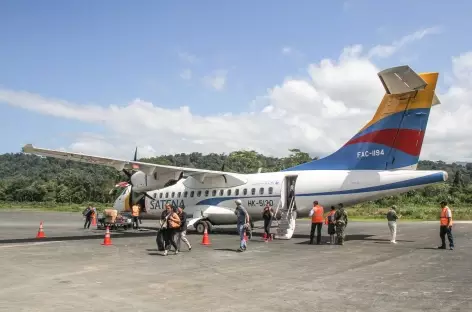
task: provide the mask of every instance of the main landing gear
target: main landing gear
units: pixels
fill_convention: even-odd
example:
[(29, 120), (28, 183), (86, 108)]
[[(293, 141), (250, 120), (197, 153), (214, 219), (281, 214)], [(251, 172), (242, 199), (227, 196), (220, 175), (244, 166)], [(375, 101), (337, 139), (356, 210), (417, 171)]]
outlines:
[(213, 225), (207, 220), (200, 220), (202, 221), (198, 221), (194, 226), (197, 232), (197, 233), (201, 234), (205, 233), (204, 232), (206, 226), (208, 232), (211, 232)]

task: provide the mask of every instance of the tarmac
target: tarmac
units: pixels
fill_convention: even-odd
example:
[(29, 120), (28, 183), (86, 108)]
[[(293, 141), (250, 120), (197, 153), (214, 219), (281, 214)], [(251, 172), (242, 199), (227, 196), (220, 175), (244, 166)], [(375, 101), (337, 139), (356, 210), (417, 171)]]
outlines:
[[(81, 213), (31, 212), (15, 212), (1, 211), (0, 216), (0, 263), (2, 271), (0, 282), (0, 311), (240, 311), (377, 311), (472, 311), (472, 244), (471, 239), (472, 223), (455, 223), (453, 231), (456, 247), (453, 251), (435, 249), (440, 242), (438, 222), (398, 222), (397, 245), (389, 243), (389, 232), (386, 222), (350, 222), (346, 230), (347, 240), (344, 246), (308, 245), (309, 220), (299, 220), (294, 238), (290, 240), (276, 240), (266, 243), (261, 240), (261, 223), (256, 223), (255, 235), (248, 243), (247, 251), (238, 253), (239, 239), (233, 227), (216, 227), (210, 238), (211, 246), (201, 246), (202, 236), (192, 231), (187, 235), (193, 247), (189, 253), (184, 243), (180, 254), (163, 257), (156, 249), (155, 240), (157, 221), (144, 221), (142, 231), (111, 232), (112, 246), (102, 246), (105, 231), (92, 228), (84, 231)], [(44, 222), (45, 239), (35, 239), (40, 221)], [(323, 226), (323, 242), (329, 241)]]

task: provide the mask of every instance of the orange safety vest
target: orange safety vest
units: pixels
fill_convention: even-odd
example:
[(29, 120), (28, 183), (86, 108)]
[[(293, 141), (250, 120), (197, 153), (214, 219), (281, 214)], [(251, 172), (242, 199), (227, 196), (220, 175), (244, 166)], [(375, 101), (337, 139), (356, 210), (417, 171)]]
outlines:
[(323, 223), (324, 219), (323, 214), (324, 210), (322, 206), (318, 205), (313, 207), (314, 212), (312, 216), (312, 223)]
[[(448, 226), (447, 208), (448, 208), (447, 206), (442, 209), (440, 217), (440, 225), (443, 226)], [(451, 212), (451, 227), (452, 225), (452, 210)]]
[[(333, 210), (329, 212), (325, 220), (325, 224), (335, 224), (334, 219), (334, 215), (336, 211)], [(332, 219), (334, 220), (331, 220)]]
[(138, 217), (139, 215), (139, 207), (136, 205), (135, 204), (132, 208), (132, 216), (134, 217)]

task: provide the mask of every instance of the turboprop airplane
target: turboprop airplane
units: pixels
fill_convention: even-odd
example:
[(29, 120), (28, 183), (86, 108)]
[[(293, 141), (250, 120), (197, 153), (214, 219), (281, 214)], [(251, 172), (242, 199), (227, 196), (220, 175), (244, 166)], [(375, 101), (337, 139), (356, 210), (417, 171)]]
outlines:
[(130, 211), (130, 206), (137, 201), (143, 203), (145, 208), (144, 217), (159, 218), (166, 203), (183, 206), (189, 217), (188, 227), (193, 225), (200, 234), (207, 227), (210, 231), (213, 225), (228, 225), (237, 223), (234, 211), (236, 199), (240, 199), (254, 221), (262, 220), (261, 209), (268, 204), (273, 207), (279, 217), (276, 238), (291, 239), (298, 218), (307, 217), (315, 199), (328, 210), (332, 206), (341, 203), (347, 207), (363, 202), (398, 194), (448, 180), (446, 171), (416, 171), (431, 107), (440, 103), (435, 93), (439, 73), (416, 74), (409, 66), (398, 66), (377, 73), (386, 92), (373, 118), (342, 147), (329, 156), (285, 169), (279, 172), (244, 174), (144, 163), (136, 160), (130, 161), (58, 151), (34, 147), (30, 144), (24, 146), (23, 152), (69, 160), (111, 166), (130, 175), (129, 185), (124, 187), (114, 204), (114, 208), (120, 211)]

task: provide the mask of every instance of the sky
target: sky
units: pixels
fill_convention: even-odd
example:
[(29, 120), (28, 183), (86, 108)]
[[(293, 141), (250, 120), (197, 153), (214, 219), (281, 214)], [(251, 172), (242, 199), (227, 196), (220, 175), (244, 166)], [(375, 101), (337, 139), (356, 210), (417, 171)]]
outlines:
[(376, 0), (318, 1), (312, 0), (286, 1), (194, 1), (54, 0), (34, 1), (0, 1), (0, 107), (2, 137), (0, 153), (18, 153), (24, 144), (31, 143), (35, 146), (131, 160), (137, 145), (139, 157), (189, 152), (224, 153), (244, 149), (279, 157), (287, 156), (290, 148), (298, 148), (315, 156), (323, 157), (337, 150), (371, 119), (385, 92), (376, 73), (391, 66), (408, 65), (417, 72), (440, 72), (437, 92), (442, 104), (432, 108), (420, 158), (429, 160), (472, 161), (472, 41), (468, 40), (472, 22), (468, 12), (472, 11), (472, 1), (455, 1), (453, 6), (441, 1), (416, 1), (398, 0), (394, 3)]

